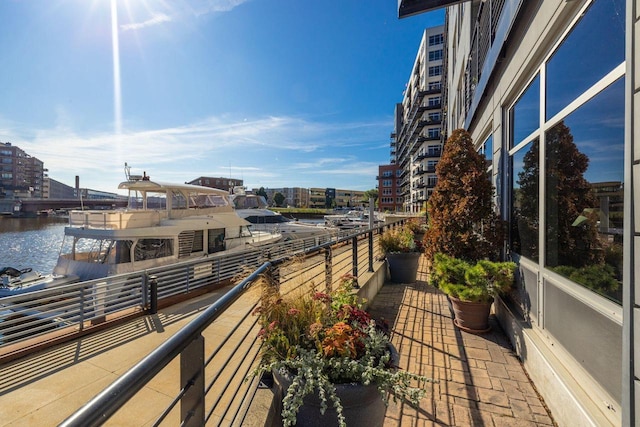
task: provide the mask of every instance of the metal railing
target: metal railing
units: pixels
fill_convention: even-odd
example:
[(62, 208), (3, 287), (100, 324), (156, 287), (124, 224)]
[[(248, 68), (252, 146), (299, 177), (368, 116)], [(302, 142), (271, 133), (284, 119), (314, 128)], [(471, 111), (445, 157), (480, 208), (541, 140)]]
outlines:
[[(211, 255), (196, 259), (161, 267), (88, 281), (57, 286), (51, 288), (0, 298), (0, 356), (4, 355), (10, 346), (12, 350), (30, 346), (55, 333), (57, 340), (71, 339), (94, 326), (123, 316), (141, 315), (150, 310), (152, 304), (174, 297), (187, 298), (194, 292), (229, 282), (240, 273), (254, 269), (268, 260), (303, 252), (319, 245), (340, 242), (350, 238), (354, 231), (344, 230), (303, 239), (297, 239), (251, 248), (241, 252), (223, 255)], [(156, 300), (152, 299), (151, 290), (152, 285), (156, 287)]]
[[(260, 379), (249, 375), (259, 361), (258, 317), (252, 315), (259, 302), (261, 293), (251, 286), (261, 274), (269, 274), (283, 293), (290, 292), (310, 282), (331, 289), (338, 283), (342, 275), (349, 273), (357, 277), (359, 272), (373, 271), (374, 261), (382, 255), (377, 244), (377, 237), (385, 228), (403, 223), (396, 223), (362, 231), (300, 251), (296, 254), (284, 254), (266, 261), (178, 332), (61, 424), (63, 426), (97, 426), (103, 424), (179, 355), (180, 362), (179, 387), (170, 404), (158, 410), (154, 426), (166, 421), (172, 425), (199, 426), (208, 424), (243, 425), (252, 400), (258, 389)], [(208, 347), (213, 348), (209, 354), (205, 354), (205, 339)]]

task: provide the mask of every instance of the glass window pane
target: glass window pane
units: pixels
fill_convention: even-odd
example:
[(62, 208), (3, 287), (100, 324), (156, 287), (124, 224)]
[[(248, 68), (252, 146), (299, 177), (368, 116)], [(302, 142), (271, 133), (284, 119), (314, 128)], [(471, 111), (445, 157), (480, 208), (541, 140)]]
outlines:
[(540, 81), (539, 76), (537, 76), (514, 106), (511, 112), (512, 124), (512, 132), (511, 147), (515, 146), (534, 131), (539, 128), (540, 98)]
[(546, 265), (551, 269), (615, 301), (621, 302), (621, 283), (623, 214), (624, 105), (624, 79), (620, 79), (552, 128), (546, 134), (546, 168), (545, 173)]
[(625, 60), (624, 38), (625, 20), (625, 0), (598, 0), (588, 9), (583, 17), (547, 63), (547, 84), (546, 119), (551, 118), (586, 90)]
[(539, 201), (539, 139), (536, 139), (511, 156), (511, 192), (512, 204), (510, 239), (511, 251), (536, 261), (538, 260)]

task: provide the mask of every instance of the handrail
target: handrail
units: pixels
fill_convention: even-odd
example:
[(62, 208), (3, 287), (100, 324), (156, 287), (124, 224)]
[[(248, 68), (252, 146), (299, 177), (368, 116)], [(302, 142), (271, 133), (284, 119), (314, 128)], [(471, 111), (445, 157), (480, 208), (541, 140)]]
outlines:
[[(188, 426), (198, 426), (205, 423), (204, 402), (206, 394), (204, 380), (205, 368), (209, 363), (204, 352), (204, 339), (203, 332), (249, 289), (254, 281), (262, 274), (270, 272), (296, 255), (295, 253), (286, 253), (263, 263), (246, 278), (239, 283), (136, 365), (60, 424), (64, 427), (78, 426), (101, 426), (172, 361), (179, 355), (181, 356), (180, 391), (172, 403), (162, 414), (160, 420), (164, 418), (177, 402), (181, 402), (181, 412), (182, 424)], [(368, 263), (369, 271), (373, 271), (374, 232), (380, 233), (386, 228), (402, 224), (404, 219), (394, 224), (365, 229), (339, 239), (317, 245), (298, 252), (307, 255), (324, 253), (324, 264), (327, 286), (331, 285), (331, 276), (337, 277), (345, 273), (335, 273), (346, 270), (357, 277), (359, 263), (363, 268)], [(346, 255), (350, 250), (352, 255), (347, 259), (347, 263), (333, 264), (331, 253), (335, 246), (348, 249), (341, 254)], [(243, 393), (242, 397), (254, 392), (258, 384), (254, 382), (244, 392), (230, 390), (235, 394)], [(368, 251), (358, 251), (358, 237), (365, 237), (361, 241), (363, 246), (368, 246)], [(248, 359), (250, 364), (256, 362), (255, 356)], [(244, 340), (248, 338), (250, 332), (245, 331)], [(236, 370), (233, 375), (244, 375)], [(352, 245), (337, 245), (348, 242)]]
[(199, 337), (203, 330), (207, 327), (232, 303), (262, 274), (271, 266), (272, 262), (266, 262), (203, 312), (127, 372), (63, 422), (59, 426), (74, 427), (100, 426), (170, 362), (185, 349), (192, 342)]

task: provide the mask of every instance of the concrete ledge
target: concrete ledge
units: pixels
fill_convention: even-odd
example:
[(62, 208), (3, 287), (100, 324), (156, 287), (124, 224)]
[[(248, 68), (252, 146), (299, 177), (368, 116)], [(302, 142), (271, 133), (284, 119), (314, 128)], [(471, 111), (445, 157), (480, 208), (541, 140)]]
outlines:
[(604, 403), (593, 401), (595, 393), (588, 393), (585, 389), (585, 382), (579, 381), (579, 377), (576, 373), (580, 367), (574, 366), (567, 369), (567, 362), (563, 363), (557, 355), (557, 351), (550, 347), (535, 329), (521, 320), (514, 314), (503, 300), (496, 298), (494, 305), (495, 313), (503, 330), (510, 340), (515, 351), (523, 363), (527, 373), (548, 407), (558, 425), (563, 426), (592, 426), (596, 427), (617, 426), (621, 424), (620, 413), (616, 421), (616, 414), (607, 415), (597, 409)]

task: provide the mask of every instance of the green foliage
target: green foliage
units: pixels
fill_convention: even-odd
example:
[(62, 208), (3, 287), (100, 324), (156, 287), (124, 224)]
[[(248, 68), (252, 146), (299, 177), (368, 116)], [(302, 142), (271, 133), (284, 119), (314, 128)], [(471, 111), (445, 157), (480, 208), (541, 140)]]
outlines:
[(278, 192), (277, 191), (274, 195), (274, 202), (276, 205), (277, 206), (282, 206), (286, 198), (285, 197), (282, 193)]
[(475, 263), (470, 263), (463, 260), (440, 253), (437, 253), (434, 258), (432, 274), (432, 284), (437, 286), (448, 295), (464, 301), (479, 302), (490, 302), (497, 295), (508, 291), (513, 284), (516, 264), (512, 262), (496, 262), (485, 260), (481, 260)]
[(552, 268), (552, 270), (566, 277), (575, 282), (583, 285), (588, 288), (600, 293), (609, 294), (618, 290), (621, 283), (617, 280), (615, 270), (611, 265), (603, 264), (596, 264), (578, 268), (565, 265)]
[(385, 230), (380, 237), (379, 242), (381, 249), (384, 253), (397, 253), (420, 252), (420, 245), (415, 241), (415, 237), (414, 233), (409, 226), (403, 224), (403, 226), (392, 228)]
[(251, 375), (261, 375), (266, 372), (278, 371), (290, 378), (292, 383), (287, 390), (283, 402), (282, 418), (285, 426), (295, 425), (296, 416), (305, 396), (317, 392), (325, 409), (331, 404), (336, 410), (340, 426), (345, 426), (341, 403), (335, 392), (335, 384), (353, 383), (376, 384), (386, 402), (390, 391), (395, 397), (417, 406), (425, 392), (424, 383), (432, 381), (425, 377), (398, 370), (391, 364), (388, 337), (362, 307), (362, 302), (354, 291), (355, 276), (346, 275), (341, 278), (341, 284), (331, 293), (318, 292), (312, 282), (308, 284), (303, 291), (295, 292), (283, 296), (265, 280), (262, 303), (254, 312), (260, 316), (259, 322), (262, 328), (259, 333), (262, 343), (262, 362)]

